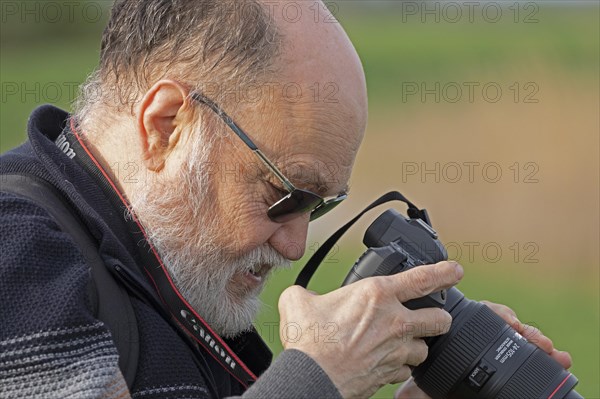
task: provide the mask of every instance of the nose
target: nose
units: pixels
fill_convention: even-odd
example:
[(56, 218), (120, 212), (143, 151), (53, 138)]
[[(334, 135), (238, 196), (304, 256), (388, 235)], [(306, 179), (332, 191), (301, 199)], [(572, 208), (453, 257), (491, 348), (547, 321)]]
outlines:
[(272, 235), (269, 240), (270, 245), (288, 259), (294, 261), (300, 259), (303, 255), (305, 251), (308, 228), (308, 226), (310, 219), (310, 213), (306, 213), (281, 225)]

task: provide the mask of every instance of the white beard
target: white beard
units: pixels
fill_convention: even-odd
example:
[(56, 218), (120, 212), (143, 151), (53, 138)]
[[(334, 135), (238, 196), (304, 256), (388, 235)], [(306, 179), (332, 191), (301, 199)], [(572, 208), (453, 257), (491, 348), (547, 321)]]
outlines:
[(170, 182), (157, 182), (145, 185), (135, 192), (131, 202), (132, 208), (144, 226), (149, 240), (157, 250), (175, 285), (181, 294), (192, 307), (209, 325), (219, 335), (230, 338), (250, 329), (262, 303), (258, 297), (267, 276), (263, 274), (263, 281), (257, 289), (248, 289), (244, 284), (243, 273), (258, 269), (260, 265), (267, 265), (272, 268), (289, 266), (290, 262), (267, 243), (245, 254), (233, 255), (219, 247), (214, 238), (225, 233), (218, 230), (218, 225), (227, 225), (211, 217), (211, 205), (207, 200), (209, 185), (206, 173), (198, 170), (207, 158), (208, 149), (200, 147), (197, 142), (188, 159), (178, 176)]

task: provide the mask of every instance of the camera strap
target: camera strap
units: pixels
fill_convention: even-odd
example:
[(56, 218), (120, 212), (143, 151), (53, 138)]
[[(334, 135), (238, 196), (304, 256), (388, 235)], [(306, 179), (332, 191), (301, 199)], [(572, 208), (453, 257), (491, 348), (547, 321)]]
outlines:
[[(254, 329), (235, 339), (225, 339), (218, 335), (187, 301), (181, 294), (175, 285), (160, 255), (149, 239), (143, 226), (133, 211), (129, 203), (110, 176), (87, 147), (83, 139), (76, 131), (74, 120), (70, 120), (69, 128), (65, 130), (64, 140), (59, 143), (65, 148), (71, 148), (73, 156), (92, 173), (111, 198), (124, 213), (124, 219), (130, 233), (139, 246), (140, 265), (154, 287), (155, 292), (148, 293), (145, 288), (140, 286), (133, 274), (120, 264), (115, 272), (132, 291), (142, 292), (142, 296), (149, 299), (159, 313), (166, 316), (165, 320), (185, 335), (185, 339), (192, 344), (196, 360), (200, 363), (199, 370), (203, 372), (209, 369), (205, 357), (211, 356), (219, 365), (246, 389), (256, 381), (258, 377), (270, 364), (272, 357), (271, 352)], [(213, 378), (206, 373), (207, 383)], [(160, 301), (154, 298), (156, 292)]]
[(378, 206), (391, 201), (400, 201), (408, 204), (408, 216), (412, 218), (418, 218), (422, 220), (426, 223), (431, 226), (431, 223), (426, 209), (419, 209), (402, 194), (396, 191), (392, 191), (383, 195), (373, 202), (362, 211), (333, 234), (327, 240), (315, 253), (308, 261), (299, 274), (294, 284), (306, 288), (314, 274), (323, 260), (327, 255), (331, 249), (352, 225), (360, 219), (365, 213)]

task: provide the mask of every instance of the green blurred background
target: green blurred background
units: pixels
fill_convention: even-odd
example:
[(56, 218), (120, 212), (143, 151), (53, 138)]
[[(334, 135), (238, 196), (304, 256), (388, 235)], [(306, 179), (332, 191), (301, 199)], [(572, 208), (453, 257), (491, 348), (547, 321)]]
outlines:
[[(347, 219), (386, 190), (399, 189), (420, 206), (426, 207), (451, 257), (461, 261), (467, 273), (459, 288), (472, 299), (485, 299), (510, 305), (524, 321), (537, 327), (553, 339), (555, 346), (573, 354), (573, 371), (581, 381), (577, 390), (587, 398), (600, 398), (599, 155), (600, 148), (599, 57), (599, 2), (471, 2), (472, 9), (460, 2), (364, 1), (333, 1), (329, 5), (350, 36), (363, 60), (369, 85), (370, 115), (366, 139), (357, 160), (352, 180), (352, 196), (337, 212), (315, 223), (310, 232), (307, 255), (291, 269), (275, 274), (263, 295), (265, 307), (256, 325), (276, 353), (282, 348), (273, 326), (278, 320), (277, 299), (281, 291), (292, 283), (300, 268), (323, 240)], [(48, 102), (68, 109), (76, 94), (76, 88), (97, 64), (100, 37), (110, 2), (75, 2), (70, 16), (64, 2), (2, 2), (1, 59), (0, 150), (4, 151), (25, 140), (26, 118), (36, 105)], [(321, 293), (335, 289), (364, 248), (358, 242), (372, 217), (353, 229), (314, 278), (312, 288)], [(374, 397), (392, 398), (394, 387), (384, 387)]]

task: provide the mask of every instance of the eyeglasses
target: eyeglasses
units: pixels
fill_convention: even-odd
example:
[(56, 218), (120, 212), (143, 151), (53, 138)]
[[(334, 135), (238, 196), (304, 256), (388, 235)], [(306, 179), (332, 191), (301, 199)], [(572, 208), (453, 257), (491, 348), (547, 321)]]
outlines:
[(285, 223), (310, 211), (310, 221), (317, 219), (333, 209), (342, 201), (347, 198), (347, 193), (342, 193), (336, 196), (324, 198), (310, 191), (296, 188), (281, 172), (257, 147), (253, 142), (242, 130), (218, 105), (208, 98), (197, 92), (191, 92), (191, 99), (206, 105), (219, 116), (236, 135), (251, 149), (281, 182), (288, 194), (274, 204), (270, 206), (267, 212), (268, 217), (273, 221), (279, 223)]

